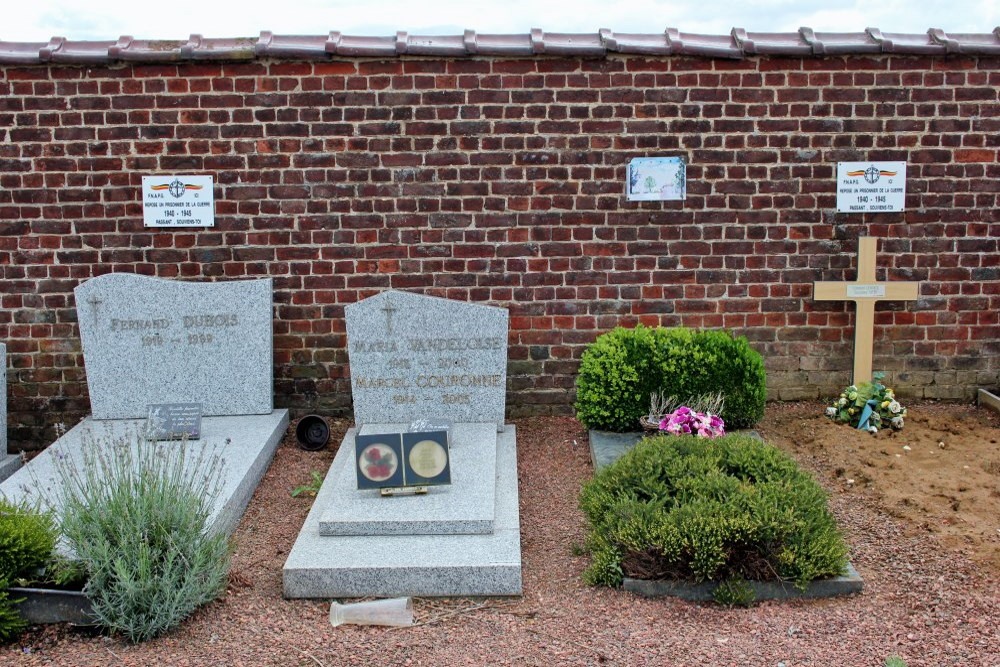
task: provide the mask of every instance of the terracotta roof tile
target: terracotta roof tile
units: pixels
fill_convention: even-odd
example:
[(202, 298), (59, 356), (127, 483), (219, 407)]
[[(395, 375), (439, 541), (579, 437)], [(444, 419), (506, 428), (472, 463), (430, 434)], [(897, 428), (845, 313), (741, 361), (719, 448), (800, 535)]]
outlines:
[(480, 34), (469, 29), (461, 35), (429, 36), (398, 32), (392, 36), (351, 36), (336, 32), (312, 36), (280, 36), (264, 30), (258, 38), (206, 38), (195, 33), (187, 40), (137, 40), (125, 35), (114, 41), (72, 41), (56, 36), (46, 43), (0, 41), (0, 64), (24, 64), (65, 63), (92, 64), (116, 61), (161, 62), (216, 60), (247, 60), (256, 58), (323, 59), (334, 57), (366, 57), (431, 56), (440, 57), (503, 56), (510, 57), (549, 56), (604, 57), (609, 54), (682, 55), (715, 58), (739, 58), (758, 55), (817, 57), (833, 55), (884, 53), (941, 55), (1000, 55), (1000, 27), (988, 33), (950, 35), (935, 27), (922, 34), (885, 33), (874, 27), (858, 33), (823, 33), (805, 27), (794, 33), (763, 33), (734, 28), (729, 35), (699, 35), (668, 28), (657, 34), (615, 33), (605, 28), (596, 33), (549, 33), (537, 28), (526, 34)]

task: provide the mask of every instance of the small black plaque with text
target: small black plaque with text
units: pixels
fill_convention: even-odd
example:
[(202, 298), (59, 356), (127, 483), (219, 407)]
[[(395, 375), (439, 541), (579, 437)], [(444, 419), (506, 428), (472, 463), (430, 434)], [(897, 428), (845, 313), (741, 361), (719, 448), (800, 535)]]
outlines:
[(146, 426), (148, 437), (152, 440), (200, 439), (202, 408), (202, 403), (169, 403), (167, 404), (149, 404), (148, 409), (148, 414)]

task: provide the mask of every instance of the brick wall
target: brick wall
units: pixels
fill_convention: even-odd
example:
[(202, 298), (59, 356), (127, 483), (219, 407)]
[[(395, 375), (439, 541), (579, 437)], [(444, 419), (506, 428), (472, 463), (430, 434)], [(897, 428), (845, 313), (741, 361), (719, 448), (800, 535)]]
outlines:
[[(0, 73), (0, 339), (7, 342), (12, 450), (45, 444), (53, 421), (74, 421), (89, 408), (72, 290), (80, 281), (111, 270), (199, 281), (267, 276), (275, 278), (275, 391), (277, 405), (325, 413), (348, 412), (350, 403), (343, 306), (390, 287), (506, 307), (511, 311), (509, 401), (512, 414), (570, 412), (575, 371), (585, 345), (615, 325), (724, 327), (746, 336), (765, 357), (771, 398), (794, 399), (829, 395), (850, 380), (853, 306), (811, 300), (813, 280), (853, 280), (858, 235), (880, 238), (878, 279), (921, 281), (919, 301), (878, 306), (875, 369), (885, 369), (901, 395), (968, 399), (977, 386), (996, 385), (1000, 371), (1000, 208), (1000, 58), (881, 56), (722, 59), (609, 56), (605, 58), (415, 58), (89, 66), (3, 66)], [(212, 174), (216, 183), (216, 227), (205, 231), (144, 229), (140, 199), (142, 174)], [(905, 213), (850, 215), (835, 212), (836, 161), (906, 160), (908, 176)], [(686, 202), (628, 202), (623, 195), (625, 163), (635, 156), (685, 156), (689, 163)]]

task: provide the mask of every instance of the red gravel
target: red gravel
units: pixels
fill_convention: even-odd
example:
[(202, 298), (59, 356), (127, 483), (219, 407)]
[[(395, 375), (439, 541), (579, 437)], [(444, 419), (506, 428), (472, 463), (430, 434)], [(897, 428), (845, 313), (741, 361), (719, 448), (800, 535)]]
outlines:
[[(139, 646), (63, 627), (34, 628), (16, 643), (0, 649), (0, 664), (35, 665), (551, 665), (882, 666), (889, 655), (900, 655), (910, 667), (951, 665), (1000, 667), (1000, 606), (996, 572), (979, 570), (960, 553), (947, 550), (931, 536), (916, 534), (858, 494), (835, 494), (831, 503), (853, 549), (853, 561), (867, 583), (863, 594), (853, 598), (805, 602), (773, 602), (738, 611), (669, 599), (648, 600), (617, 590), (587, 588), (580, 579), (588, 557), (574, 555), (574, 547), (583, 543), (584, 524), (576, 503), (580, 484), (592, 474), (585, 431), (571, 418), (517, 419), (524, 592), (520, 599), (415, 599), (416, 628), (330, 627), (327, 601), (285, 601), (281, 596), (281, 568), (312, 500), (288, 497), (291, 489), (308, 481), (310, 470), (327, 470), (334, 452), (303, 452), (286, 438), (236, 533), (232, 582), (225, 597), (203, 609), (169, 635)], [(338, 442), (347, 424), (336, 424), (331, 442)]]

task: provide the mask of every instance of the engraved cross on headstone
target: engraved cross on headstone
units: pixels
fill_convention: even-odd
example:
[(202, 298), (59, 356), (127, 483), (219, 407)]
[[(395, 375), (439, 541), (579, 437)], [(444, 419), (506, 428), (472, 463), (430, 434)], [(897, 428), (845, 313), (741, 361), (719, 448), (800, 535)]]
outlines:
[(883, 300), (900, 300), (909, 301), (918, 299), (918, 282), (876, 282), (876, 261), (877, 239), (873, 237), (859, 237), (859, 244), (857, 281), (851, 282), (814, 282), (814, 299), (818, 301), (841, 300), (854, 301), (856, 305), (853, 383), (872, 382), (873, 337), (875, 304)]
[(387, 297), (385, 304), (381, 310), (386, 313), (386, 319), (387, 333), (391, 335), (392, 333), (392, 315), (397, 309), (392, 306)]
[(96, 327), (98, 323), (98, 307), (103, 301), (94, 293), (86, 302), (91, 305), (94, 324)]

